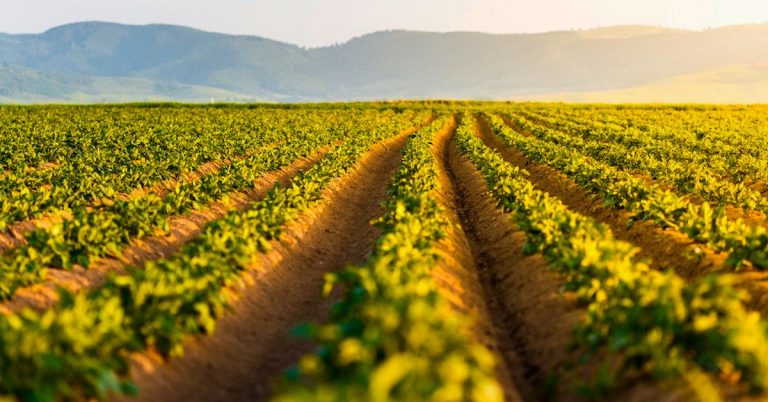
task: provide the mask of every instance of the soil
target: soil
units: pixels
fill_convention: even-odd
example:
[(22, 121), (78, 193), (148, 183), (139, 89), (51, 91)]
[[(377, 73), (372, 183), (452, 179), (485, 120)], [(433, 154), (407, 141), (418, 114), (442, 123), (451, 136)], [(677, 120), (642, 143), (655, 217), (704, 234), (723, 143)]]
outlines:
[[(184, 356), (166, 360), (151, 351), (132, 355), (132, 377), (141, 391), (137, 397), (114, 399), (130, 401), (256, 401), (270, 398), (282, 373), (312, 349), (313, 343), (289, 336), (291, 329), (302, 322), (323, 322), (334, 299), (320, 296), (325, 275), (351, 264), (364, 264), (380, 233), (369, 223), (383, 213), (381, 205), (392, 177), (401, 160), (400, 152), (408, 132), (373, 147), (347, 176), (332, 181), (324, 193), (324, 202), (289, 224), (280, 239), (244, 276), (246, 288), (232, 289), (232, 311), (219, 319), (214, 334), (186, 339)], [(472, 336), (498, 355), (497, 376), (508, 401), (587, 401), (576, 389), (583, 378), (593, 378), (599, 359), (571, 370), (564, 369), (579, 357), (570, 351), (573, 331), (585, 315), (585, 310), (571, 294), (562, 291), (564, 280), (549, 270), (547, 261), (539, 255), (527, 256), (522, 253), (525, 236), (493, 201), (479, 172), (459, 152), (453, 140), (456, 125), (454, 121), (437, 135), (433, 150), (438, 162), (440, 187), (437, 196), (454, 224), (446, 229), (447, 237), (436, 246), (441, 259), (433, 272), (440, 291), (457, 312), (473, 319)], [(719, 272), (724, 256), (699, 248), (678, 232), (660, 229), (648, 221), (627, 225), (632, 213), (604, 207), (596, 197), (550, 167), (529, 162), (521, 153), (499, 141), (483, 118), (478, 120), (475, 133), (491, 148), (496, 148), (508, 162), (528, 170), (533, 184), (563, 201), (568, 207), (609, 226), (616, 237), (640, 246), (640, 256), (659, 269), (673, 268), (688, 280), (710, 272)], [(101, 259), (88, 270), (78, 267), (71, 271), (50, 270), (45, 284), (21, 289), (12, 300), (0, 305), (0, 312), (17, 311), (24, 307), (45, 309), (55, 302), (57, 285), (80, 291), (98, 286), (108, 274), (175, 253), (183, 243), (197, 236), (206, 224), (233, 209), (242, 210), (263, 197), (276, 181), (284, 185), (299, 171), (308, 169), (327, 149), (259, 180), (253, 191), (236, 194), (226, 201), (172, 220), (172, 235), (151, 237), (127, 247), (125, 260)], [(606, 400), (667, 402), (691, 400), (691, 392), (683, 382), (659, 383), (642, 376), (622, 383)], [(209, 173), (222, 166), (212, 164), (200, 172)]]
[(246, 192), (242, 192), (231, 195), (228, 200), (211, 204), (203, 210), (196, 210), (184, 215), (173, 217), (170, 222), (170, 231), (168, 235), (151, 236), (135, 242), (123, 249), (123, 259), (103, 258), (96, 260), (88, 269), (75, 265), (72, 270), (48, 269), (44, 283), (19, 289), (10, 300), (0, 303), (0, 315), (15, 312), (27, 307), (38, 310), (43, 310), (53, 305), (58, 299), (57, 288), (61, 287), (74, 291), (88, 290), (99, 286), (111, 272), (123, 272), (127, 266), (140, 266), (147, 261), (168, 256), (178, 251), (182, 244), (196, 237), (209, 222), (221, 218), (231, 209), (244, 210), (250, 204), (260, 199), (278, 183), (285, 185), (300, 171), (307, 170), (328, 151), (327, 147), (308, 157), (298, 160), (292, 165), (277, 171), (267, 173), (255, 182), (253, 188)]
[(507, 162), (524, 169), (530, 173), (529, 180), (538, 188), (558, 198), (573, 211), (592, 218), (608, 226), (616, 238), (633, 244), (639, 248), (638, 256), (655, 269), (660, 270), (672, 269), (684, 279), (690, 280), (710, 274), (727, 275), (734, 279), (738, 287), (750, 295), (746, 307), (764, 315), (768, 314), (768, 272), (748, 268), (738, 271), (726, 265), (727, 254), (717, 253), (705, 246), (696, 243), (680, 232), (672, 229), (663, 229), (651, 221), (637, 221), (630, 225), (628, 223), (634, 215), (627, 210), (605, 207), (598, 196), (579, 186), (556, 169), (540, 164), (531, 162), (520, 152), (502, 142), (493, 132), (485, 119), (478, 118), (478, 136), (490, 147), (496, 149)]
[[(38, 227), (47, 227), (53, 224), (59, 223), (66, 219), (71, 219), (71, 215), (68, 211), (48, 212), (37, 218), (27, 219), (11, 224), (5, 232), (0, 234), (0, 253), (6, 252), (9, 249), (22, 246), (26, 244), (24, 236), (36, 229)], [(114, 200), (127, 200), (134, 197), (145, 195), (152, 194), (162, 197), (166, 196), (180, 180), (197, 180), (202, 176), (215, 173), (224, 166), (232, 163), (228, 160), (221, 160), (219, 161), (211, 161), (200, 165), (193, 171), (187, 172), (182, 174), (176, 178), (166, 180), (149, 187), (139, 188), (134, 189), (130, 194), (116, 194)], [(102, 199), (101, 203), (110, 201), (107, 199)], [(92, 205), (86, 208), (92, 208)]]
[[(510, 215), (503, 213), (492, 199), (480, 174), (469, 161), (462, 157), (453, 143), (445, 146), (445, 168), (455, 190), (459, 216), (471, 250), (497, 337), (498, 345), (514, 384), (523, 400), (530, 401), (548, 400), (565, 401), (587, 400), (579, 396), (576, 388), (582, 380), (579, 376), (591, 376), (596, 368), (596, 364), (588, 364), (575, 371), (562, 371), (577, 357), (568, 352), (572, 339), (572, 332), (586, 312), (571, 294), (562, 292), (563, 279), (550, 271), (546, 260), (539, 255), (525, 256), (522, 251), (525, 238), (524, 234), (516, 229)], [(619, 387), (607, 400), (638, 401), (650, 400), (665, 401), (687, 400), (687, 389), (679, 384), (658, 385), (643, 378)]]
[(141, 356), (135, 360), (133, 377), (141, 391), (139, 397), (131, 400), (150, 401), (253, 401), (266, 399), (273, 390), (274, 383), (285, 369), (311, 350), (311, 343), (288, 336), (292, 327), (305, 322), (320, 322), (326, 317), (331, 302), (320, 297), (325, 274), (342, 268), (348, 264), (362, 264), (374, 247), (378, 232), (369, 222), (383, 213), (381, 202), (385, 199), (387, 188), (401, 159), (399, 151), (407, 136), (401, 136), (373, 147), (350, 174), (333, 181), (323, 196), (326, 202), (304, 214), (287, 228), (280, 241), (274, 242), (273, 247), (249, 273), (251, 285), (241, 292), (232, 312), (218, 320), (215, 332), (209, 336), (189, 338), (184, 356), (163, 362), (156, 357)]
[[(313, 348), (313, 343), (289, 336), (292, 328), (301, 323), (324, 321), (336, 296), (322, 298), (321, 289), (326, 275), (351, 264), (364, 264), (381, 233), (369, 223), (382, 214), (388, 186), (401, 160), (400, 150), (413, 129), (374, 146), (346, 176), (333, 180), (323, 194), (323, 201), (286, 226), (280, 239), (243, 275), (245, 286), (226, 290), (232, 301), (231, 310), (218, 320), (214, 333), (185, 339), (185, 355), (167, 360), (150, 350), (131, 356), (131, 375), (140, 390), (139, 396), (114, 398), (129, 401), (260, 401), (271, 397), (282, 373)], [(474, 324), (469, 333), (498, 356), (497, 377), (508, 401), (542, 401), (583, 402), (589, 400), (578, 391), (579, 384), (594, 376), (601, 359), (613, 363), (621, 358), (602, 353), (591, 362), (568, 369), (579, 357), (580, 350), (572, 350), (573, 332), (587, 312), (572, 294), (563, 291), (564, 279), (550, 270), (548, 262), (540, 255), (524, 256), (525, 234), (517, 229), (511, 216), (498, 207), (478, 170), (460, 153), (453, 139), (457, 122), (453, 121), (435, 136), (433, 152), (438, 163), (439, 190), (435, 194), (453, 224), (446, 228), (447, 236), (435, 246), (441, 258), (432, 273), (440, 291), (458, 313), (469, 317)], [(477, 119), (476, 134), (486, 145), (497, 150), (507, 162), (530, 171), (529, 180), (538, 188), (559, 199), (573, 211), (592, 218), (610, 228), (616, 238), (638, 245), (638, 255), (656, 269), (672, 269), (688, 281), (711, 273), (731, 274), (733, 270), (724, 267), (725, 256), (693, 243), (678, 231), (662, 229), (650, 221), (628, 223), (634, 215), (626, 210), (606, 208), (599, 198), (551, 167), (531, 161), (495, 136), (484, 118)], [(19, 290), (11, 300), (0, 304), (0, 315), (25, 308), (44, 310), (57, 301), (56, 289), (61, 286), (76, 292), (98, 287), (107, 276), (177, 252), (183, 244), (199, 235), (205, 225), (233, 210), (243, 210), (264, 197), (276, 183), (284, 186), (301, 171), (311, 168), (329, 149), (325, 149), (258, 180), (251, 191), (233, 194), (226, 200), (172, 219), (170, 235), (149, 237), (126, 246), (124, 259), (100, 258), (88, 269), (77, 266), (72, 270), (49, 270), (45, 283)], [(673, 402), (693, 400), (693, 392), (684, 381), (658, 382), (643, 376), (626, 379), (616, 390), (601, 400)], [(749, 270), (734, 275), (754, 296), (748, 307), (768, 313), (768, 274)], [(38, 224), (47, 225), (67, 215), (56, 214), (15, 224), (8, 234), (0, 235), (0, 251), (23, 244), (23, 235)], [(179, 177), (192, 180), (213, 172), (230, 162), (222, 161), (201, 165), (198, 170)], [(161, 194), (176, 182), (170, 181), (120, 197), (135, 196), (149, 191)], [(743, 390), (725, 386), (720, 389), (729, 400), (745, 400)]]
[[(471, 336), (483, 344), (497, 356), (503, 357), (497, 361), (497, 378), (504, 390), (507, 401), (523, 401), (520, 386), (513, 379), (511, 367), (517, 368), (522, 361), (508, 342), (514, 339), (502, 328), (497, 328), (492, 312), (496, 298), (488, 298), (479, 276), (478, 263), (482, 262), (476, 254), (477, 246), (473, 238), (468, 238), (465, 210), (466, 205), (465, 200), (457, 191), (456, 180), (448, 166), (447, 151), (456, 126), (454, 121), (446, 129), (436, 135), (433, 152), (439, 166), (438, 174), (439, 188), (437, 196), (452, 223), (446, 230), (447, 236), (439, 242), (436, 248), (441, 259), (433, 271), (441, 295), (446, 298), (459, 313), (470, 317), (474, 324)], [(523, 390), (528, 393), (528, 389)]]
[[(768, 223), (766, 215), (762, 212), (757, 210), (747, 210), (743, 208), (732, 205), (726, 206), (726, 215), (731, 219), (743, 219), (748, 225), (755, 226), (761, 226), (768, 227)], [(675, 185), (657, 180), (648, 174), (637, 170), (625, 170), (634, 176), (642, 179), (648, 183), (652, 184), (661, 189), (673, 192), (678, 192)], [(707, 201), (701, 197), (695, 194), (684, 194), (690, 201), (700, 204)], [(533, 122), (544, 127), (558, 131), (563, 131), (557, 129), (551, 125), (537, 119), (532, 119)], [(524, 132), (525, 135), (530, 135), (526, 130), (519, 130), (519, 128), (508, 120), (507, 124), (518, 129), (518, 132)], [(762, 192), (758, 189), (751, 188), (756, 191)], [(761, 193), (765, 199), (766, 194)]]
[(71, 218), (71, 214), (65, 211), (58, 212), (45, 213), (40, 218), (29, 219), (13, 223), (9, 226), (5, 232), (0, 232), (0, 253), (3, 253), (12, 248), (19, 247), (28, 244), (24, 236), (36, 229), (38, 227), (47, 227), (61, 222), (65, 219)]

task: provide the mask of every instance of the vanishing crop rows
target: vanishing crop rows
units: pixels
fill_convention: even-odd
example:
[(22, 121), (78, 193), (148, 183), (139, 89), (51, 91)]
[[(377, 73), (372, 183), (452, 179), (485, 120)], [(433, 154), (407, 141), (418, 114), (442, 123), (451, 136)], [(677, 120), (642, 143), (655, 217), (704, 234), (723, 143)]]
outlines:
[[(744, 398), (768, 388), (768, 336), (761, 301), (768, 291), (754, 281), (768, 265), (768, 164), (768, 120), (760, 107), (585, 106), (530, 104), (410, 102), (361, 104), (204, 106), (150, 105), (0, 107), (0, 390), (0, 394), (22, 401), (109, 399), (123, 395), (142, 397), (142, 380), (133, 381), (141, 355), (160, 355), (159, 371), (198, 346), (188, 340), (218, 337), (216, 322), (235, 313), (242, 298), (260, 289), (259, 268), (313, 239), (300, 236), (301, 228), (320, 224), (326, 233), (353, 229), (318, 218), (344, 193), (380, 205), (375, 242), (331, 246), (357, 248), (366, 256), (362, 263), (321, 267), (326, 277), (309, 300), (331, 299), (332, 305), (308, 322), (289, 322), (291, 333), (311, 346), (266, 378), (253, 378), (276, 401), (385, 401), (389, 400), (482, 401), (599, 398), (624, 401), (644, 383), (656, 399), (675, 391), (687, 399)], [(537, 314), (498, 278), (510, 279), (554, 296), (564, 325), (549, 328), (529, 319)], [(397, 168), (387, 176), (386, 195), (368, 199), (352, 189), (369, 179), (364, 173), (386, 157)], [(680, 246), (669, 253), (695, 252), (690, 262), (655, 260), (650, 234)], [(557, 331), (557, 342), (536, 342), (536, 331)], [(569, 204), (580, 194), (589, 194), (588, 207)], [(520, 266), (541, 266), (540, 272), (524, 277)], [(217, 400), (215, 392), (198, 395), (201, 400)], [(493, 228), (467, 221), (483, 217)], [(482, 194), (490, 208), (468, 195)], [(506, 252), (517, 252), (516, 262), (503, 258)], [(294, 355), (276, 345), (272, 353)], [(541, 187), (561, 189), (552, 195)]]

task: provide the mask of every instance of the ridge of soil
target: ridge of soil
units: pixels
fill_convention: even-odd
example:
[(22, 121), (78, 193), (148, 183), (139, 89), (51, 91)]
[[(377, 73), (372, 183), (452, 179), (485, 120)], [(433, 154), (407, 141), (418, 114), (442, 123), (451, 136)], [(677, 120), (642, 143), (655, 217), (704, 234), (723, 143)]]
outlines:
[[(768, 315), (768, 272), (746, 269), (737, 272), (724, 264), (728, 254), (715, 252), (704, 245), (698, 244), (682, 233), (673, 229), (663, 229), (651, 221), (636, 221), (631, 225), (627, 224), (635, 214), (627, 210), (607, 207), (600, 201), (600, 197), (572, 181), (564, 174), (546, 165), (529, 161), (522, 153), (505, 143), (493, 133), (486, 120), (482, 117), (477, 119), (478, 136), (488, 146), (496, 150), (506, 161), (515, 166), (526, 169), (530, 174), (528, 178), (536, 187), (558, 198), (571, 210), (592, 218), (610, 228), (615, 238), (631, 243), (639, 248), (638, 256), (656, 270), (671, 269), (687, 281), (710, 274), (726, 275), (734, 279), (737, 286), (751, 295), (746, 303), (747, 308)], [(509, 121), (505, 121), (512, 129), (516, 129)]]
[[(674, 193), (682, 197), (686, 197), (691, 201), (700, 204), (704, 203), (708, 201), (699, 195), (692, 193), (685, 194), (678, 191), (675, 185), (655, 179), (649, 174), (638, 169), (626, 169), (610, 164), (625, 172), (643, 180), (647, 183), (654, 185), (663, 190), (667, 190)], [(756, 210), (748, 210), (730, 203), (726, 204), (726, 216), (730, 219), (735, 219), (739, 218), (749, 225), (768, 227), (768, 218), (763, 212)], [(556, 128), (550, 124), (535, 118), (530, 120), (536, 124), (562, 133), (570, 136), (574, 135), (565, 130)], [(510, 127), (514, 127), (518, 132), (522, 132), (527, 136), (531, 136), (527, 130), (519, 130), (519, 127), (508, 120), (504, 120)], [(747, 187), (760, 193), (765, 198), (767, 194), (759, 189), (751, 188), (748, 184)], [(733, 184), (738, 184), (729, 179), (727, 179)]]
[[(40, 217), (22, 220), (11, 224), (4, 232), (0, 232), (0, 253), (5, 252), (10, 249), (22, 246), (27, 243), (24, 236), (39, 227), (47, 227), (72, 218), (71, 212), (64, 210), (43, 213)], [(124, 201), (143, 195), (154, 194), (160, 197), (165, 197), (174, 187), (178, 183), (184, 180), (195, 181), (206, 175), (214, 174), (224, 166), (231, 164), (231, 160), (226, 160), (209, 161), (198, 166), (193, 170), (181, 173), (175, 177), (161, 181), (151, 186), (134, 188), (130, 193), (119, 193), (114, 196), (114, 200), (120, 200)], [(243, 159), (243, 156), (236, 159)], [(103, 199), (102, 202), (109, 199)]]
[(273, 390), (274, 380), (287, 368), (312, 349), (312, 343), (289, 337), (290, 329), (301, 323), (323, 321), (332, 302), (322, 298), (321, 291), (325, 274), (342, 268), (348, 264), (362, 264), (373, 249), (379, 231), (369, 223), (384, 212), (381, 203), (386, 197), (387, 188), (401, 160), (400, 150), (411, 131), (378, 144), (362, 157), (351, 173), (331, 182), (323, 197), (326, 202), (304, 213), (286, 228), (280, 240), (272, 242), (273, 248), (245, 275), (251, 285), (240, 291), (238, 299), (233, 303), (232, 312), (219, 319), (214, 333), (207, 336), (189, 338), (184, 356), (164, 361), (156, 355), (137, 356), (132, 370), (134, 379), (140, 390), (137, 401), (253, 401), (267, 399)]
[(615, 238), (632, 243), (641, 248), (638, 256), (649, 261), (658, 268), (672, 268), (683, 277), (689, 279), (720, 269), (727, 256), (709, 251), (698, 245), (681, 233), (673, 230), (663, 230), (651, 221), (636, 221), (631, 225), (627, 224), (635, 214), (623, 209), (606, 207), (598, 196), (577, 184), (563, 173), (546, 165), (529, 161), (521, 152), (505, 143), (493, 133), (486, 119), (481, 117), (477, 119), (477, 136), (489, 147), (496, 150), (507, 162), (529, 172), (528, 180), (537, 188), (557, 198), (573, 211), (592, 218), (610, 228)]
[[(550, 271), (546, 260), (540, 255), (527, 256), (522, 252), (526, 234), (517, 229), (509, 214), (505, 214), (492, 198), (482, 177), (472, 163), (460, 154), (455, 144), (451, 144), (446, 150), (448, 168), (460, 196), (459, 210), (463, 225), (477, 262), (478, 272), (494, 325), (503, 338), (499, 341), (515, 382), (525, 401), (588, 401), (576, 389), (580, 383), (594, 374), (599, 362), (595, 360), (572, 371), (563, 371), (576, 357), (569, 352), (574, 328), (583, 318), (585, 311), (572, 294), (561, 291), (564, 282), (563, 278)], [(622, 385), (604, 399), (627, 401), (673, 401), (688, 400), (688, 390), (679, 384), (658, 384), (642, 377), (632, 382)]]
[(254, 186), (249, 190), (232, 194), (225, 200), (213, 203), (201, 210), (194, 210), (186, 214), (172, 217), (170, 221), (170, 231), (168, 235), (155, 235), (136, 241), (122, 249), (123, 258), (100, 258), (94, 261), (88, 269), (76, 264), (71, 270), (49, 269), (42, 283), (18, 289), (11, 299), (0, 303), (0, 314), (7, 314), (20, 311), (24, 308), (43, 310), (55, 304), (58, 299), (57, 288), (62, 287), (72, 291), (78, 291), (92, 289), (100, 286), (111, 272), (123, 273), (127, 266), (140, 266), (147, 261), (167, 257), (178, 251), (184, 243), (198, 236), (207, 224), (226, 215), (231, 210), (244, 210), (252, 203), (261, 199), (278, 183), (283, 186), (288, 184), (297, 173), (308, 169), (328, 151), (327, 146), (309, 156), (298, 160), (288, 166), (273, 172), (268, 172), (254, 182)]
[(455, 119), (448, 127), (436, 135), (433, 144), (433, 153), (438, 165), (438, 176), (439, 188), (436, 196), (452, 223), (446, 230), (446, 238), (439, 241), (436, 247), (440, 260), (432, 272), (441, 295), (448, 300), (459, 313), (472, 319), (474, 326), (470, 335), (483, 344), (497, 356), (497, 380), (502, 387), (507, 401), (519, 402), (525, 400), (520, 394), (530, 394), (530, 390), (518, 381), (517, 375), (513, 379), (511, 367), (517, 368), (522, 361), (510, 343), (513, 339), (509, 335), (505, 328), (497, 326), (495, 305), (496, 299), (488, 296), (478, 275), (479, 269), (478, 264), (482, 262), (476, 255), (478, 245), (467, 237), (468, 224), (465, 214), (467, 205), (463, 196), (456, 187), (456, 180), (448, 163), (448, 149), (456, 127)]

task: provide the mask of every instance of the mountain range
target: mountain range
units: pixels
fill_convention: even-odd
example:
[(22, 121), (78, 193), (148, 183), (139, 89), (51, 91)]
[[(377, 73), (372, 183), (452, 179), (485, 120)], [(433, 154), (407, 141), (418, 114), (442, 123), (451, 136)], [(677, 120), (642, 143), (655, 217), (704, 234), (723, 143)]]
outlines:
[(84, 22), (60, 26), (39, 34), (0, 34), (0, 102), (110, 102), (160, 100), (195, 101), (320, 101), (422, 98), (591, 101), (722, 102), (768, 102), (768, 25), (747, 25), (692, 31), (643, 26), (624, 26), (533, 34), (491, 34), (471, 32), (440, 33), (409, 31), (385, 31), (368, 34), (335, 46), (306, 48), (261, 37), (220, 34), (172, 25), (128, 25), (100, 22)]

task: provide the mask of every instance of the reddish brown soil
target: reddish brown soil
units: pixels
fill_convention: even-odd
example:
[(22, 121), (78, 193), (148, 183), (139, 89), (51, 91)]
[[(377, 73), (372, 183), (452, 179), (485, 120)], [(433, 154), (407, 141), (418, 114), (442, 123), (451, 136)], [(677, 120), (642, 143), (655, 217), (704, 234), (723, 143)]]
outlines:
[[(27, 174), (31, 173), (40, 172), (61, 166), (61, 163), (55, 162), (46, 161), (40, 163), (36, 166), (25, 166), (27, 167), (22, 171)], [(10, 169), (2, 169), (0, 172), (0, 176), (11, 174), (13, 171)]]
[[(561, 371), (574, 358), (567, 351), (572, 339), (571, 333), (585, 313), (572, 296), (561, 291), (563, 280), (549, 271), (547, 262), (539, 255), (525, 256), (522, 251), (525, 238), (523, 233), (516, 230), (510, 216), (498, 209), (480, 175), (471, 163), (461, 156), (453, 143), (445, 148), (446, 169), (455, 189), (458, 213), (471, 249), (496, 332), (499, 345), (516, 387), (524, 400), (581, 401), (574, 388), (580, 380), (578, 375), (592, 375), (595, 364), (588, 365), (575, 372)], [(649, 381), (641, 379), (617, 389), (607, 400), (636, 401), (654, 400), (673, 401), (685, 399), (686, 389), (679, 386), (669, 389), (663, 389)], [(548, 385), (555, 374), (563, 376), (559, 385)]]
[(325, 273), (337, 270), (348, 264), (362, 263), (373, 248), (378, 232), (369, 222), (383, 213), (380, 203), (386, 196), (386, 189), (401, 159), (399, 149), (404, 145), (405, 135), (378, 145), (363, 158), (352, 173), (333, 182), (324, 195), (325, 203), (302, 215), (299, 220), (289, 225), (288, 229), (250, 274), (252, 286), (247, 287), (233, 307), (233, 313), (218, 320), (216, 330), (212, 335), (188, 340), (184, 357), (158, 364), (156, 359), (143, 357), (134, 365), (134, 378), (141, 391), (137, 400), (148, 401), (252, 401), (265, 399), (269, 396), (273, 382), (283, 371), (311, 349), (312, 345), (305, 341), (294, 339), (288, 335), (291, 328), (303, 322), (319, 322), (326, 316), (330, 301), (322, 299), (320, 291)]
[(5, 232), (0, 232), (0, 254), (12, 248), (21, 246), (26, 244), (26, 240), (24, 236), (40, 226), (45, 227), (58, 223), (65, 219), (71, 218), (71, 214), (64, 211), (61, 212), (48, 213), (39, 218), (20, 221), (10, 225)]
[[(729, 218), (734, 219), (739, 218), (744, 220), (747, 224), (755, 226), (768, 226), (768, 221), (766, 215), (759, 211), (749, 211), (737, 206), (729, 205), (726, 209), (726, 214)], [(656, 186), (661, 189), (673, 192), (677, 192), (675, 185), (667, 183), (654, 179), (646, 173), (636, 170), (628, 170), (626, 171), (634, 176), (642, 179), (648, 183)], [(558, 131), (562, 131), (545, 122), (535, 118), (530, 120), (541, 126)], [(699, 203), (707, 202), (702, 198), (695, 194), (685, 194), (692, 202)], [(532, 135), (528, 131), (519, 129), (521, 128), (507, 119), (506, 123), (518, 131), (523, 133), (527, 136)], [(765, 197), (768, 191), (762, 191), (747, 185), (752, 189), (760, 193)]]
[(497, 150), (505, 160), (515, 166), (526, 169), (530, 174), (529, 179), (537, 188), (558, 198), (573, 211), (592, 218), (608, 226), (616, 238), (632, 243), (641, 248), (639, 256), (650, 261), (659, 269), (672, 268), (683, 277), (691, 278), (720, 269), (725, 259), (725, 255), (708, 252), (680, 233), (672, 230), (663, 230), (650, 221), (641, 221), (628, 225), (634, 214), (622, 209), (606, 208), (599, 197), (570, 180), (562, 173), (548, 166), (528, 161), (524, 155), (498, 138), (492, 131), (486, 120), (481, 118), (478, 122), (478, 130), (479, 136), (487, 146)]
[(306, 158), (300, 159), (290, 166), (275, 172), (268, 173), (255, 182), (251, 190), (231, 195), (227, 202), (217, 202), (202, 210), (196, 210), (184, 215), (171, 218), (169, 235), (153, 236), (137, 241), (123, 249), (124, 256), (122, 260), (111, 258), (98, 259), (87, 269), (77, 266), (70, 270), (52, 269), (48, 270), (45, 282), (18, 290), (10, 300), (0, 303), (0, 313), (8, 313), (18, 311), (26, 307), (42, 310), (54, 304), (58, 298), (56, 288), (62, 287), (75, 291), (95, 288), (100, 285), (110, 272), (122, 272), (127, 265), (138, 266), (149, 260), (166, 257), (177, 251), (182, 244), (197, 236), (208, 223), (223, 216), (232, 209), (244, 210), (251, 203), (260, 199), (277, 183), (285, 186), (299, 171), (308, 170), (329, 148), (325, 148)]
[(496, 149), (506, 161), (530, 172), (529, 180), (538, 188), (558, 198), (572, 210), (594, 219), (608, 226), (616, 238), (629, 242), (639, 247), (639, 257), (646, 260), (657, 270), (672, 269), (683, 278), (691, 279), (708, 274), (726, 274), (735, 278), (739, 286), (751, 295), (746, 307), (768, 315), (768, 272), (748, 269), (737, 272), (732, 268), (725, 265), (727, 254), (714, 252), (705, 246), (696, 243), (680, 232), (670, 229), (664, 230), (651, 221), (639, 221), (628, 227), (627, 223), (634, 214), (622, 209), (606, 208), (598, 197), (574, 182), (558, 171), (545, 165), (530, 162), (520, 152), (504, 143), (494, 134), (485, 120), (481, 118), (478, 122), (479, 137), (490, 147)]
[[(26, 244), (24, 236), (40, 226), (45, 227), (55, 223), (60, 223), (62, 220), (71, 218), (71, 214), (65, 211), (47, 213), (38, 218), (24, 220), (12, 224), (5, 233), (0, 233), (0, 253), (12, 248), (21, 246)], [(169, 193), (179, 181), (184, 180), (194, 181), (203, 176), (214, 173), (231, 162), (226, 160), (208, 162), (199, 166), (193, 171), (182, 174), (177, 178), (166, 180), (153, 186), (142, 188), (136, 188), (129, 194), (119, 194), (115, 195), (114, 199), (119, 200), (125, 200), (143, 195), (152, 194), (163, 197)], [(111, 199), (103, 199), (99, 203), (108, 202)]]
[(453, 121), (446, 129), (436, 135), (434, 145), (434, 153), (439, 165), (438, 178), (440, 187), (437, 193), (440, 202), (453, 224), (446, 229), (447, 235), (436, 247), (441, 260), (432, 272), (441, 293), (461, 314), (469, 316), (474, 322), (472, 336), (502, 358), (497, 362), (497, 378), (505, 391), (506, 401), (524, 401), (513, 380), (508, 363), (517, 364), (520, 360), (511, 348), (502, 345), (510, 340), (505, 333), (496, 328), (491, 313), (483, 286), (478, 275), (478, 269), (472, 245), (463, 228), (463, 221), (459, 215), (462, 202), (455, 186), (455, 181), (447, 167), (446, 151), (456, 125)]

